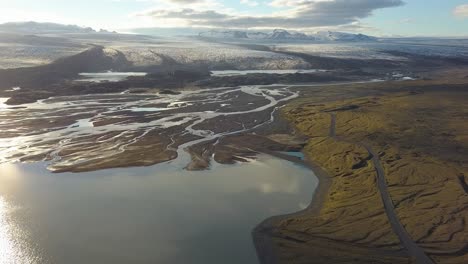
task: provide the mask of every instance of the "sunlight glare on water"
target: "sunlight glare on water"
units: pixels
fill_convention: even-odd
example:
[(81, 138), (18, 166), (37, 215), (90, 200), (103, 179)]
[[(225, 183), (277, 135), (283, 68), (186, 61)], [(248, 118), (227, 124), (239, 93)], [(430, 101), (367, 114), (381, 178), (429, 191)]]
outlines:
[[(24, 228), (24, 219), (31, 219), (23, 206), (20, 206), (10, 200), (10, 193), (17, 190), (22, 180), (22, 173), (15, 164), (2, 164), (0, 170), (0, 264), (21, 264), (50, 263), (43, 258), (35, 243), (31, 241), (30, 229)], [(20, 214), (17, 212), (23, 212)]]
[(7, 215), (8, 211), (8, 205), (4, 198), (0, 196), (0, 264), (15, 263), (18, 261), (17, 256), (19, 255), (11, 239), (10, 232), (11, 234), (11, 227), (9, 223)]
[(6, 102), (9, 98), (4, 98), (0, 97), (0, 110), (5, 109), (9, 106), (5, 104)]

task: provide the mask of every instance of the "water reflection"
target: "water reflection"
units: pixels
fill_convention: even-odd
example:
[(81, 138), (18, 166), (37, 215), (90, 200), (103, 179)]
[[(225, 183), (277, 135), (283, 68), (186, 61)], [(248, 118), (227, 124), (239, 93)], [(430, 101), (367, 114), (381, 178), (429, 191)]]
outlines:
[(0, 196), (0, 263), (4, 263), (4, 261), (9, 259), (11, 260), (16, 259), (15, 253), (9, 233), (9, 225), (7, 221), (7, 204), (2, 196), (1, 198)]
[(294, 70), (228, 70), (216, 71), (212, 71), (212, 76), (235, 76), (251, 74), (287, 74), (308, 73), (315, 73), (319, 71), (324, 71), (326, 70), (308, 69), (298, 69)]
[[(247, 164), (228, 166), (215, 164), (213, 170), (201, 172), (186, 172), (167, 164), (144, 168), (121, 169), (77, 174), (51, 174), (45, 168), (45, 164), (0, 165), (0, 194), (2, 206), (0, 210), (0, 240), (2, 244), (0, 263), (16, 263), (15, 259), (22, 258), (19, 263), (44, 263), (46, 259), (53, 263), (237, 263), (257, 263), (250, 232), (255, 226), (267, 217), (299, 210), (309, 202), (317, 182), (309, 170), (295, 164), (261, 155), (260, 160)], [(14, 241), (24, 244), (38, 262), (29, 260), (14, 250)], [(12, 224), (8, 217), (28, 236), (13, 234), (7, 230)], [(18, 208), (8, 212), (8, 204), (15, 204)]]
[[(14, 242), (14, 236), (15, 226), (12, 222), (10, 218), (10, 214), (12, 210), (11, 206), (7, 202), (5, 198), (0, 194), (0, 263), (13, 263), (20, 262), (21, 254), (19, 247)], [(15, 166), (11, 165), (3, 165), (1, 171), (2, 177), (7, 177), (4, 183), (2, 180), (2, 189), (9, 187), (5, 185), (7, 185), (16, 174)]]
[(140, 72), (103, 72), (101, 73), (82, 73), (78, 74), (83, 78), (77, 80), (77, 81), (88, 82), (116, 82), (125, 80), (127, 77), (136, 76), (146, 76), (147, 74), (148, 73)]
[(8, 105), (5, 104), (6, 102), (9, 98), (6, 98), (0, 97), (0, 112), (3, 108), (4, 109), (8, 108)]
[(28, 231), (22, 228), (16, 218), (16, 212), (17, 208), (8, 203), (4, 197), (0, 196), (0, 264), (46, 263), (48, 263), (41, 258), (41, 253), (37, 249), (35, 242), (30, 240)]

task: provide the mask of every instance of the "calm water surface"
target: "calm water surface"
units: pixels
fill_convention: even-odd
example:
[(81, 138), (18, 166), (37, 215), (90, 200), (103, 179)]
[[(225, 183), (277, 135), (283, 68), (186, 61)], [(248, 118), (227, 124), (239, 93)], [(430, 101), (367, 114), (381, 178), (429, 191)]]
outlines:
[(317, 179), (309, 169), (292, 163), (267, 156), (261, 156), (254, 162), (230, 166), (215, 164), (210, 171), (196, 172), (187, 172), (170, 163), (141, 168), (118, 169), (76, 174), (69, 173), (53, 174), (47, 171), (44, 163), (26, 164), (0, 164), (0, 263), (201, 263), (257, 263), (256, 255), (251, 238), (251, 230), (267, 217), (297, 211), (307, 206), (317, 185)]
[(127, 77), (136, 76), (146, 76), (147, 74), (148, 73), (140, 72), (104, 72), (100, 73), (81, 73), (79, 74), (81, 78), (76, 81), (93, 82), (116, 82), (125, 80)]

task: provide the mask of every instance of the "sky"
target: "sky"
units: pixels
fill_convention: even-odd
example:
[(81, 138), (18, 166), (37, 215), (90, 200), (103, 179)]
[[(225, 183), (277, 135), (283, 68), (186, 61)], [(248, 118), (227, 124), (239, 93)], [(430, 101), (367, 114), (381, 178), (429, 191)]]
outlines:
[(307, 32), (314, 32), (324, 30), (332, 30), (348, 32), (358, 32), (378, 36), (468, 36), (468, 0), (39, 0), (0, 0), (0, 23), (23, 21), (51, 22), (92, 27), (98, 29), (116, 30), (121, 32), (130, 31), (134, 28), (205, 28), (267, 30), (278, 28)]

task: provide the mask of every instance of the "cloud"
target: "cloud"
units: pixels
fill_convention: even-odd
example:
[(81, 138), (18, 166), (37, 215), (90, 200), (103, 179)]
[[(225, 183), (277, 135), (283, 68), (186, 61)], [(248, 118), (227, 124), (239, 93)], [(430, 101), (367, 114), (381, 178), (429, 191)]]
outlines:
[(0, 17), (0, 23), (14, 22), (18, 22), (31, 21), (31, 18), (34, 18), (34, 21), (39, 22), (52, 22), (66, 24), (74, 24), (72, 20), (67, 17), (63, 15), (52, 12), (36, 11), (24, 9), (12, 8), (4, 7), (6, 8), (2, 8), (2, 14)]
[(177, 4), (191, 4), (205, 2), (202, 0), (167, 0), (167, 2), (171, 2)]
[(467, 18), (468, 16), (468, 4), (463, 4), (465, 5), (460, 5), (455, 8), (453, 12), (453, 14), (457, 17), (463, 18)]
[(411, 18), (404, 18), (406, 19), (401, 19), (396, 22), (398, 24), (410, 24), (414, 22), (415, 21)]
[(335, 0), (273, 0), (269, 5), (276, 7), (292, 7), (304, 5), (307, 5), (311, 3), (326, 2), (332, 2)]
[(183, 7), (187, 8), (188, 7), (207, 7), (218, 8), (222, 6), (223, 6), (221, 2), (218, 1), (220, 0), (109, 0), (107, 1), (118, 2), (141, 2), (154, 3), (158, 8), (162, 9), (166, 8)]
[(240, 3), (243, 4), (253, 7), (258, 6), (259, 4), (259, 2), (252, 0), (241, 0)]
[(237, 14), (230, 12), (226, 12), (214, 10), (199, 10), (195, 8), (190, 8), (166, 10), (158, 9), (145, 12), (138, 15), (143, 16), (147, 16), (157, 20), (160, 19), (172, 19), (183, 20), (187, 24), (192, 26), (213, 27), (244, 28), (290, 28), (295, 29), (299, 28), (303, 29), (329, 26), (332, 27), (350, 25), (357, 22), (361, 19), (371, 16), (373, 11), (379, 9), (399, 6), (405, 3), (400, 0), (273, 0), (270, 5), (278, 7), (288, 7), (275, 13), (261, 16)]
[(193, 9), (187, 8), (186, 9), (176, 10), (178, 11), (166, 10), (155, 10), (145, 14), (147, 16), (155, 17), (159, 18), (178, 19), (188, 19), (194, 21), (211, 21), (228, 19), (229, 17), (228, 15), (224, 14), (211, 10), (201, 11), (197, 11)]

